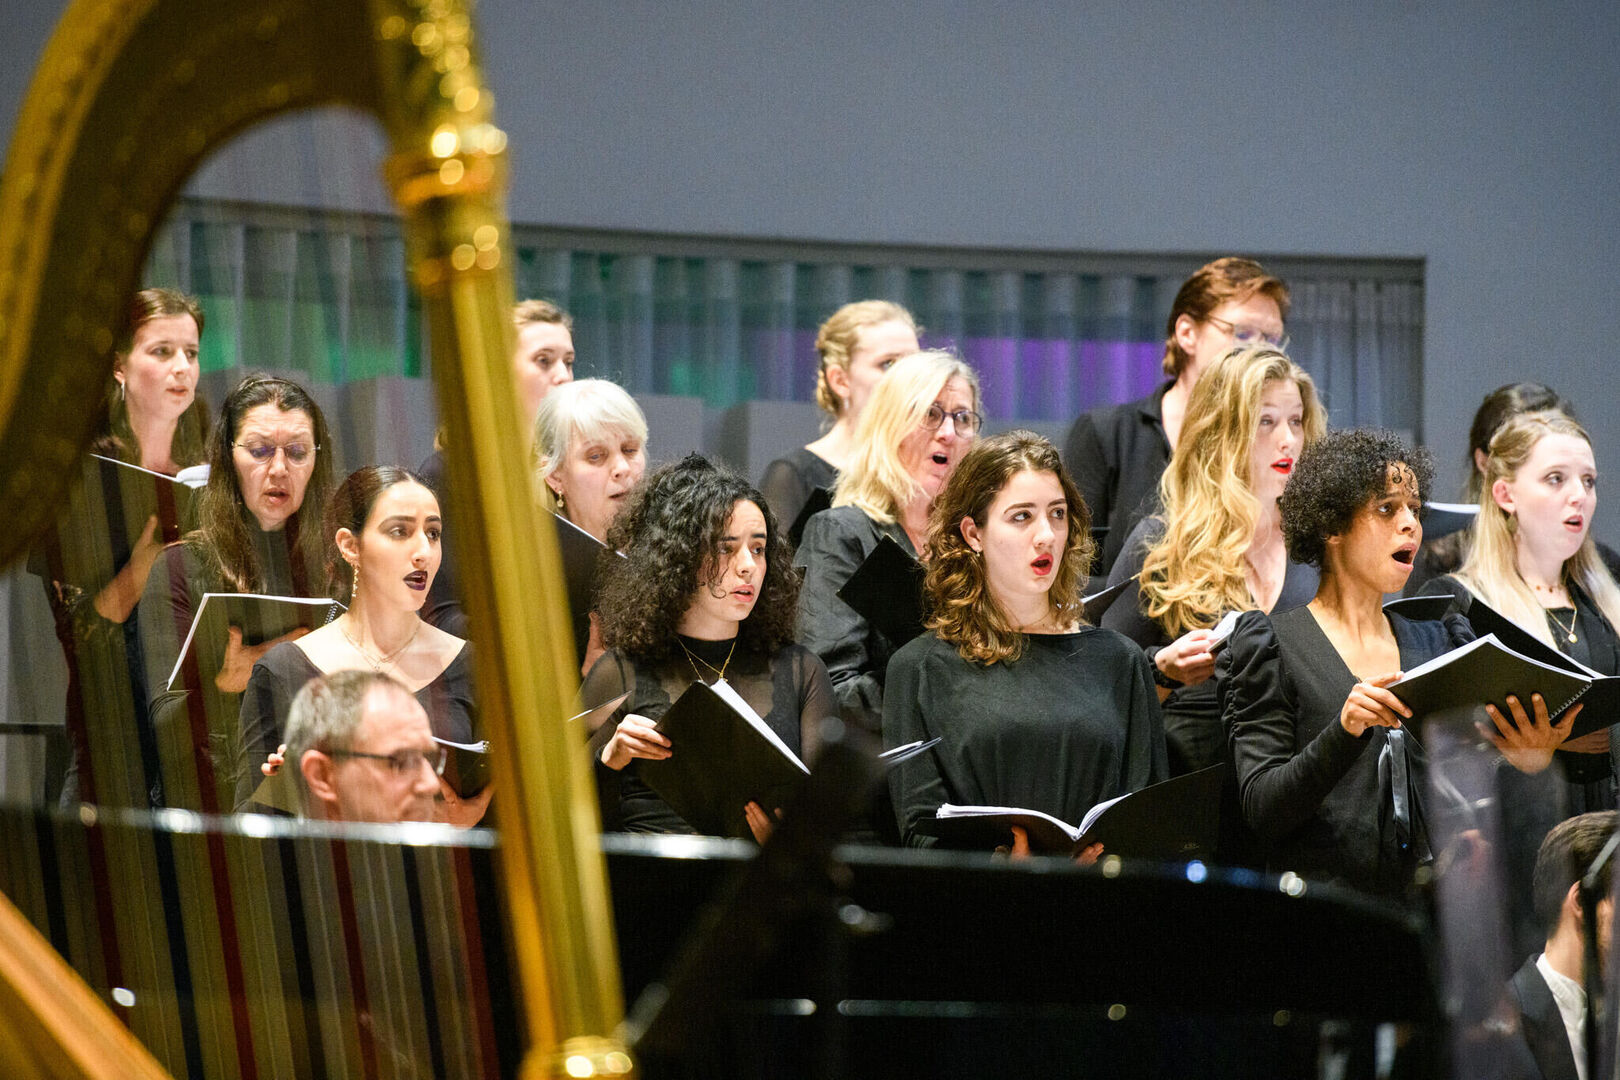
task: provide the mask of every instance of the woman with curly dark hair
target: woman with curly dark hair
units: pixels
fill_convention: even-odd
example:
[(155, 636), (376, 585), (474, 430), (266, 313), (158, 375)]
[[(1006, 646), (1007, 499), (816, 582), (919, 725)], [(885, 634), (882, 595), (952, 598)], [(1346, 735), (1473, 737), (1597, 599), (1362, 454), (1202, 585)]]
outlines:
[[(798, 586), (783, 533), (760, 492), (745, 480), (695, 454), (649, 473), (609, 532), (609, 547), (625, 553), (603, 555), (599, 603), (607, 652), (593, 666), (582, 687), (582, 699), (599, 703), (629, 691), (630, 697), (591, 740), (595, 756), (619, 781), (608, 789), (605, 808), (624, 832), (689, 833), (695, 831), (639, 779), (637, 759), (663, 760), (680, 751), (654, 725), (693, 681), (728, 684), (803, 761), (812, 758), (821, 721), (839, 712), (826, 669), (813, 653), (792, 641)], [(758, 840), (770, 830), (770, 809), (750, 802), (745, 815)]]
[(932, 605), (930, 630), (898, 651), (889, 663), (883, 720), (885, 743), (892, 746), (939, 737), (939, 746), (894, 768), (891, 788), (902, 838), (909, 844), (930, 844), (915, 828), (943, 803), (1023, 807), (1078, 822), (1092, 805), (1165, 778), (1165, 751), (1158, 704), (1146, 657), (1126, 637), (1085, 624), (1079, 593), (1093, 552), (1086, 509), (1050, 441), (1028, 431), (1014, 431), (978, 442), (967, 451), (933, 506), (925, 587)]
[[(1220, 687), (1245, 822), (1267, 843), (1272, 867), (1335, 880), (1369, 891), (1399, 894), (1429, 851), (1423, 815), (1425, 789), (1421, 751), (1402, 725), (1413, 713), (1387, 688), (1405, 671), (1473, 639), (1461, 616), (1419, 621), (1382, 610), (1383, 595), (1401, 591), (1422, 538), (1422, 502), (1433, 476), (1428, 456), (1387, 433), (1350, 430), (1328, 434), (1304, 452), (1281, 500), (1283, 533), (1291, 558), (1319, 567), (1322, 580), (1310, 604), (1275, 616), (1253, 611), (1240, 615), (1220, 664)], [(1538, 697), (1533, 720), (1515, 707), (1516, 726), (1500, 721), (1497, 745), (1517, 768), (1530, 773), (1546, 767), (1569, 725), (1552, 726)]]

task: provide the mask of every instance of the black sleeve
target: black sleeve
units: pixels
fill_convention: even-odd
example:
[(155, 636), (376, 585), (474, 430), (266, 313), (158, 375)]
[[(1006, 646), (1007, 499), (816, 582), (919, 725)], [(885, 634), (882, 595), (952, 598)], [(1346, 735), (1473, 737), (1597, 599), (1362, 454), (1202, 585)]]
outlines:
[(822, 723), (828, 718), (839, 716), (838, 702), (825, 666), (818, 657), (807, 649), (795, 649), (795, 662), (798, 667), (797, 680), (800, 690), (800, 758), (808, 765), (812, 763), (818, 750)]
[[(920, 697), (922, 689), (922, 666), (928, 655), (927, 638), (919, 638), (900, 650), (890, 661), (887, 676), (888, 692), (884, 699), (882, 727), (884, 746), (890, 748), (932, 738)], [(933, 817), (938, 807), (952, 799), (939, 768), (936, 748), (894, 766), (889, 777), (891, 796), (901, 837), (906, 846), (933, 846), (937, 839), (916, 834), (913, 829), (921, 819)]]
[(1063, 460), (1090, 514), (1092, 527), (1108, 526), (1111, 522), (1113, 492), (1117, 483), (1117, 467), (1108, 460), (1092, 414), (1087, 412), (1076, 419), (1065, 441)]
[(785, 532), (794, 524), (800, 511), (810, 496), (812, 487), (790, 459), (781, 458), (769, 463), (760, 482), (760, 490), (772, 510), (779, 525)]
[[(1158, 623), (1143, 613), (1139, 588), (1133, 584), (1104, 613), (1101, 626), (1122, 634), (1146, 650), (1156, 650), (1172, 640)], [(1108, 582), (1111, 587), (1140, 574), (1149, 550), (1160, 534), (1161, 524), (1156, 518), (1145, 518), (1134, 527), (1110, 573)]]
[(1469, 589), (1453, 575), (1447, 574), (1426, 580), (1413, 595), (1450, 595), (1456, 599), (1456, 611), (1465, 612), (1471, 604), (1473, 595)]
[(1239, 618), (1228, 644), (1227, 676), (1223, 685), (1223, 723), (1231, 739), (1241, 806), (1246, 823), (1264, 838), (1277, 840), (1305, 824), (1372, 741), (1352, 736), (1337, 721), (1328, 724), (1311, 742), (1296, 752), (1297, 699), (1285, 670), (1271, 620), (1260, 612), (1246, 612)]
[(840, 707), (855, 711), (868, 718), (874, 730), (881, 715), (883, 695), (882, 675), (874, 670), (868, 640), (873, 631), (868, 622), (836, 594), (864, 562), (865, 555), (858, 538), (828, 511), (810, 518), (795, 561), (804, 569), (796, 628), (796, 640), (820, 657), (827, 669)]
[[(286, 658), (273, 655), (280, 650), (297, 648), (289, 642), (275, 647), (254, 665), (247, 688), (242, 696), (239, 723), (242, 737), (238, 740), (237, 783), (234, 805), (239, 812), (249, 803), (262, 775), (259, 765), (283, 742), (292, 697), (298, 688), (292, 688), (284, 670)], [(287, 763), (282, 767), (296, 767), (296, 763)]]
[(1148, 659), (1144, 652), (1134, 651), (1132, 655), (1133, 675), (1127, 714), (1127, 743), (1122, 792), (1131, 792), (1169, 778), (1167, 748), (1160, 703), (1152, 678)]
[[(627, 660), (611, 648), (603, 653), (592, 667), (581, 686), (580, 693), (582, 708), (591, 707), (633, 690), (636, 684), (634, 669)], [(590, 740), (594, 752), (599, 755), (601, 748), (612, 735), (617, 726), (632, 710), (633, 695), (615, 710), (596, 730), (584, 733)]]

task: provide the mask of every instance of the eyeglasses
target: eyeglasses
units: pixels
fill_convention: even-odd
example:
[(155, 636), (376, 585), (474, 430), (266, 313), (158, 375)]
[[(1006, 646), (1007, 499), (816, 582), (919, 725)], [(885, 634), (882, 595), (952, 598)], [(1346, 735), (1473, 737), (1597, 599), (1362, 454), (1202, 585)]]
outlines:
[(1209, 315), (1204, 321), (1214, 324), (1230, 336), (1238, 344), (1244, 346), (1266, 344), (1280, 351), (1286, 351), (1290, 339), (1286, 332), (1271, 333), (1254, 326), (1238, 324)]
[(321, 447), (297, 443), (282, 445), (267, 443), (253, 443), (241, 442), (232, 445), (245, 450), (256, 463), (269, 463), (279, 449), (284, 453), (289, 463), (297, 465), (305, 462)]
[(959, 410), (948, 413), (937, 403), (929, 406), (924, 419), (924, 427), (930, 431), (937, 431), (947, 418), (951, 420), (957, 435), (964, 437), (973, 437), (982, 425), (983, 417), (978, 412), (970, 410)]
[(394, 774), (401, 776), (411, 775), (425, 762), (435, 775), (441, 777), (446, 766), (448, 753), (444, 747), (436, 747), (431, 750), (408, 749), (385, 755), (345, 750), (333, 750), (325, 751), (329, 756), (367, 759), (387, 762)]

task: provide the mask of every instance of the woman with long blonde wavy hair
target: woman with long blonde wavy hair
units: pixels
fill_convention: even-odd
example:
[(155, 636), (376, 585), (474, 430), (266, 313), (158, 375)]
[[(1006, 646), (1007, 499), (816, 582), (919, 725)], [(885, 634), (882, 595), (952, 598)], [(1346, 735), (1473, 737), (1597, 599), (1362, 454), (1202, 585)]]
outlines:
[[(935, 750), (897, 765), (890, 780), (899, 828), (906, 843), (929, 843), (917, 827), (943, 804), (1022, 806), (1076, 822), (1092, 805), (1164, 778), (1166, 769), (1157, 698), (1142, 650), (1121, 636), (1086, 624), (1080, 595), (1093, 551), (1086, 508), (1050, 441), (1028, 431), (1013, 431), (984, 440), (968, 450), (934, 505), (925, 585), (931, 608), (927, 632), (899, 650), (889, 664), (883, 717), (884, 739), (890, 747), (937, 737)], [(1028, 847), (1015, 829), (1013, 851)]]
[[(1492, 438), (1484, 461), (1478, 513), (1468, 554), (1458, 573), (1433, 579), (1420, 590), (1428, 594), (1453, 593), (1465, 607), (1475, 596), (1546, 643), (1603, 674), (1620, 674), (1620, 592), (1589, 531), (1597, 502), (1595, 461), (1589, 436), (1577, 421), (1558, 409), (1524, 413), (1507, 420)], [(1615, 777), (1619, 774), (1606, 729), (1565, 744), (1556, 758), (1572, 784), (1570, 812), (1612, 808), (1615, 804)]]
[(1180, 441), (1160, 484), (1160, 507), (1136, 527), (1110, 577), (1111, 585), (1138, 578), (1134, 597), (1128, 592), (1104, 615), (1103, 624), (1135, 640), (1149, 655), (1163, 704), (1172, 775), (1188, 772), (1226, 760), (1213, 676), (1217, 643), (1211, 632), (1229, 611), (1279, 612), (1308, 603), (1319, 584), (1313, 568), (1289, 560), (1282, 538), (1278, 502), (1299, 453), (1325, 431), (1326, 419), (1311, 377), (1274, 346), (1262, 345), (1230, 350), (1203, 373), (1189, 403)]

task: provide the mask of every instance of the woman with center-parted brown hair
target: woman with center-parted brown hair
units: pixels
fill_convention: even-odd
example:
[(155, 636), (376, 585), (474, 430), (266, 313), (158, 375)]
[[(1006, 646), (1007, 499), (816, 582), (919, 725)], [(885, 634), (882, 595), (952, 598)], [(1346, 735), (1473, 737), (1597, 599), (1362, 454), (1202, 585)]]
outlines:
[(70, 675), (65, 714), (72, 755), (60, 796), (64, 804), (80, 801), (143, 807), (161, 798), (155, 747), (146, 724), (144, 680), (139, 670), (135, 612), (149, 575), (164, 546), (191, 526), (191, 490), (180, 478), (202, 472), (208, 426), (207, 405), (196, 396), (203, 311), (195, 299), (170, 289), (148, 288), (130, 298), (123, 339), (117, 345), (102, 429), (68, 495), (63, 518), (30, 559), (29, 569), (44, 581)]
[(931, 843), (915, 829), (943, 803), (1021, 807), (1077, 823), (1093, 805), (1165, 778), (1164, 744), (1158, 705), (1146, 659), (1137, 647), (1117, 633), (1085, 624), (1080, 594), (1092, 548), (1085, 508), (1050, 442), (1029, 432), (1015, 431), (981, 441), (968, 450), (934, 505), (926, 585), (932, 608), (928, 632), (898, 651), (889, 663), (883, 717), (884, 742), (891, 747), (938, 737), (940, 745), (895, 767), (890, 784), (902, 838), (910, 845)]
[(330, 438), (323, 413), (304, 388), (280, 377), (250, 376), (227, 396), (208, 442), (209, 479), (198, 500), (198, 528), (163, 552), (150, 574), (138, 613), (151, 720), (162, 763), (165, 805), (213, 812), (231, 809), (236, 781), (239, 701), (254, 664), (276, 644), (326, 620), (327, 608), (308, 608), (303, 628), (270, 640), (254, 642), (242, 627), (209, 626), (205, 617), (171, 690), (169, 680), (205, 593), (236, 593), (302, 597), (326, 596), (324, 507), (333, 487)]

